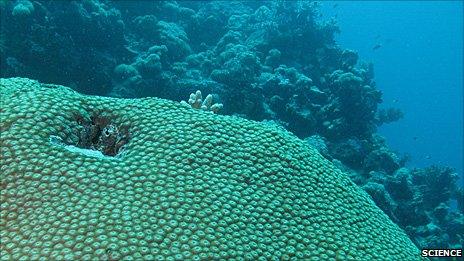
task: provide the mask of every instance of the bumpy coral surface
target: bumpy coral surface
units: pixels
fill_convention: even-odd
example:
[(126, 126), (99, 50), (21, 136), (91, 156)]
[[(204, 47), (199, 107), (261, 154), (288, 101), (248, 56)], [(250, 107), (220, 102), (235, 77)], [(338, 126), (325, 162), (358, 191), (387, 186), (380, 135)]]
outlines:
[[(39, 258), (89, 260), (105, 259), (110, 260), (129, 259), (165, 260), (237, 258), (255, 260), (259, 257), (278, 260), (298, 259), (329, 260), (341, 259), (364, 260), (411, 260), (419, 258), (419, 252), (405, 234), (378, 209), (367, 195), (329, 162), (298, 138), (280, 129), (234, 117), (215, 115), (156, 98), (136, 99), (123, 99), (83, 96), (65, 87), (41, 84), (27, 79), (0, 79), (1, 115), (1, 190), (0, 257), (14, 260)], [(127, 141), (113, 156), (90, 152), (90, 148), (77, 148), (86, 121), (110, 125), (125, 133)]]

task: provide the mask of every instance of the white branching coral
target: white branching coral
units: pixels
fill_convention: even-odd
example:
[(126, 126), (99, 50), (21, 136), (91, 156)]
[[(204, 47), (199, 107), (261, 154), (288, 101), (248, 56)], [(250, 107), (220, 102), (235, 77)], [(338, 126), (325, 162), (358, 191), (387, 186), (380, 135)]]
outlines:
[(223, 104), (219, 103), (214, 103), (213, 105), (213, 96), (209, 93), (203, 101), (202, 96), (202, 94), (200, 90), (198, 90), (194, 93), (191, 93), (189, 98), (188, 103), (184, 101), (180, 101), (182, 102), (180, 103), (185, 105), (190, 106), (195, 109), (200, 109), (206, 111), (210, 111), (214, 113), (217, 113), (223, 106)]

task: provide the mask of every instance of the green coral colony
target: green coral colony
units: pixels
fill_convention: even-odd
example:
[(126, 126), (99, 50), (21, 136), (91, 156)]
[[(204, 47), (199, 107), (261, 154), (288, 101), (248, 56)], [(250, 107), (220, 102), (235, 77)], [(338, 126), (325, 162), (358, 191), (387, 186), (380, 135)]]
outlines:
[[(411, 260), (419, 258), (419, 251), (410, 240), (372, 201), (368, 195), (354, 184), (350, 179), (301, 140), (281, 129), (236, 117), (221, 116), (158, 98), (122, 99), (80, 95), (66, 87), (44, 84), (22, 78), (0, 80), (1, 114), (1, 238), (0, 251), (2, 259), (23, 260), (35, 259), (72, 260), (131, 260), (239, 259), (246, 260), (266, 259), (283, 260), (376, 260), (386, 258), (392, 260)], [(92, 121), (92, 125), (111, 124), (123, 134), (125, 143), (112, 153), (105, 149), (93, 154), (89, 152), (105, 141), (95, 136), (87, 148), (81, 148), (83, 133), (92, 129), (84, 123)], [(114, 147), (121, 140), (111, 143)]]

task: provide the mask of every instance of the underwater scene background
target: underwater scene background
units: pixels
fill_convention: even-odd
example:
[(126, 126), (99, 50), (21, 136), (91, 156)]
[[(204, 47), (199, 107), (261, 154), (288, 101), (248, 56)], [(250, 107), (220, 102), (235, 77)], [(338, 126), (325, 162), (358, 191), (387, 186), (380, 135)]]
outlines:
[(1, 22), (0, 41), (0, 78), (25, 77), (45, 83), (69, 86), (78, 93), (123, 98), (157, 97), (180, 102), (193, 97), (193, 108), (198, 90), (218, 104), (207, 107), (219, 114), (232, 115), (286, 129), (308, 144), (345, 173), (370, 196), (377, 206), (406, 233), (418, 248), (462, 248), (464, 241), (464, 190), (462, 184), (463, 131), (462, 66), (462, 2), (369, 2), (245, 1), (39, 1), (20, 0), (16, 1), (0, 1)]
[[(337, 20), (341, 31), (336, 37), (338, 45), (356, 50), (362, 58), (375, 64), (375, 81), (383, 93), (382, 107), (392, 106), (401, 108), (405, 115), (398, 123), (381, 126), (379, 130), (387, 139), (387, 143), (400, 152), (409, 153), (411, 157), (409, 163), (416, 168), (434, 164), (452, 165), (458, 173), (463, 173), (463, 88), (462, 84), (463, 58), (463, 1), (403, 1), (399, 2), (387, 1), (374, 1), (354, 2), (324, 2), (321, 6), (323, 15), (328, 18), (333, 17)], [(372, 50), (378, 44), (379, 49)]]

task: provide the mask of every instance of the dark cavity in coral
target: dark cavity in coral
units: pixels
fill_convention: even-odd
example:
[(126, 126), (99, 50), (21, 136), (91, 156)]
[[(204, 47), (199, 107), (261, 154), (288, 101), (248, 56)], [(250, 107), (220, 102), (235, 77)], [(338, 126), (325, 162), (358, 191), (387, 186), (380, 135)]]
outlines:
[(118, 126), (107, 117), (96, 115), (90, 117), (90, 120), (78, 115), (76, 119), (79, 126), (78, 137), (78, 142), (74, 145), (80, 148), (89, 149), (98, 151), (107, 156), (115, 156), (122, 152), (129, 139), (129, 134), (127, 128)]

